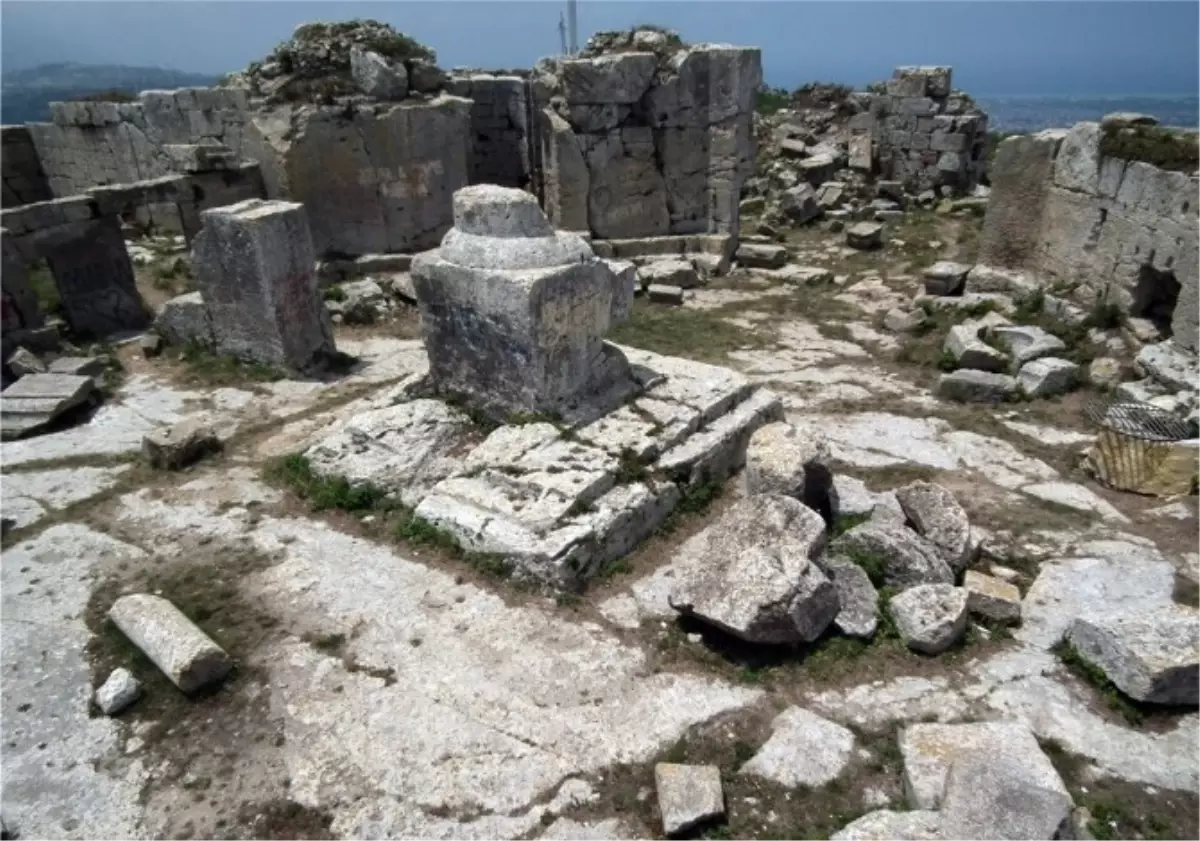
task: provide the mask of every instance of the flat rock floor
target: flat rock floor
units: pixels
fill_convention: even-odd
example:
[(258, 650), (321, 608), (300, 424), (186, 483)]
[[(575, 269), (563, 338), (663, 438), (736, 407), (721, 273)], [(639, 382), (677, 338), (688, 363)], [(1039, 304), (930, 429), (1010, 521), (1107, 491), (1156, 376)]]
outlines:
[[(829, 438), (838, 469), (881, 491), (926, 476), (950, 487), (986, 534), (988, 554), (1016, 571), (1025, 599), (1025, 623), (1010, 634), (977, 629), (961, 649), (930, 659), (888, 643), (769, 652), (748, 650), (676, 621), (666, 603), (671, 548), (739, 493), (734, 479), (714, 507), (651, 539), (581, 597), (557, 600), (533, 593), (433, 549), (415, 548), (374, 527), (373, 518), (311, 509), (263, 469), (365, 407), (426, 365), (420, 343), (376, 332), (341, 330), (338, 345), (361, 360), (354, 371), (330, 382), (211, 382), (171, 359), (143, 360), (123, 348), (127, 379), (86, 424), (2, 446), (4, 516), (16, 520), (2, 553), (2, 810), (7, 828), (25, 838), (218, 837), (606, 838), (659, 836), (652, 770), (655, 761), (711, 761), (723, 768), (732, 837), (824, 837), (866, 811), (904, 803), (896, 727), (907, 722), (1015, 719), (1028, 723), (1082, 805), (1117, 837), (1193, 837), (1200, 786), (1195, 712), (1128, 710), (1074, 674), (1050, 649), (1073, 617), (1111, 608), (1196, 600), (1196, 499), (1156, 500), (1114, 494), (1088, 482), (1075, 464), (1090, 435), (1079, 419), (1078, 397), (995, 408), (945, 405), (930, 397), (928, 369), (893, 361), (898, 338), (877, 329), (879, 303), (912, 296), (913, 281), (867, 270), (820, 291), (750, 277), (697, 291), (682, 309), (640, 303), (619, 341), (730, 365), (784, 395), (790, 421)], [(133, 590), (159, 592), (176, 602), (237, 659), (235, 675), (213, 695), (185, 700), (102, 620), (115, 595)], [(768, 739), (775, 716), (794, 705), (842, 725), (791, 748), (825, 783), (799, 787), (738, 771)], [(145, 431), (193, 415), (207, 418), (227, 441), (224, 453), (177, 474), (153, 473), (136, 458)], [(134, 668), (147, 695), (118, 718), (105, 718), (89, 705), (91, 691), (117, 666)], [(820, 265), (821, 250), (800, 261)]]

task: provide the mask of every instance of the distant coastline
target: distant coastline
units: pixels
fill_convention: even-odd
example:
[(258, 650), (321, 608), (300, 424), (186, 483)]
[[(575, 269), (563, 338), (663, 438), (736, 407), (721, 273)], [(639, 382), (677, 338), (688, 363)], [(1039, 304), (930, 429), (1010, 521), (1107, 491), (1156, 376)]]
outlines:
[(1200, 94), (1152, 94), (1148, 95), (1126, 94), (1066, 95), (1033, 94), (1029, 95), (973, 95), (973, 99), (989, 114), (989, 128), (994, 131), (1024, 133), (1059, 127), (1068, 127), (1080, 121), (1098, 120), (1106, 114), (1117, 111), (1137, 112), (1152, 115), (1165, 125), (1195, 130), (1200, 122)]

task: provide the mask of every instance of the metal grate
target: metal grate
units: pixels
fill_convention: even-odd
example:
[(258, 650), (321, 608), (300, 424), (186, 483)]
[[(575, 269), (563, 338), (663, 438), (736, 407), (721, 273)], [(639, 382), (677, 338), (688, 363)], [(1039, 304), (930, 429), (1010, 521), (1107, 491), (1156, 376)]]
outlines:
[(1101, 427), (1128, 437), (1146, 441), (1171, 442), (1183, 440), (1189, 437), (1189, 427), (1186, 421), (1168, 411), (1148, 403), (1137, 401), (1112, 401), (1105, 399), (1096, 399), (1084, 406), (1084, 413), (1089, 420)]

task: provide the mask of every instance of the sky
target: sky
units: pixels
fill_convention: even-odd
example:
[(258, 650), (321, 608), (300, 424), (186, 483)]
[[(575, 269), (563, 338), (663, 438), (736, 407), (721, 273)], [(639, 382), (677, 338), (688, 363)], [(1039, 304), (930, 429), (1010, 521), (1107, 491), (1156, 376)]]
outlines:
[[(824, 2), (758, 2), (751, 0), (652, 2), (578, 0), (580, 42), (594, 31), (654, 22), (677, 30), (686, 40), (761, 46), (766, 83), (790, 88), (813, 79), (859, 85), (886, 77), (899, 64), (948, 64), (954, 67), (954, 86), (975, 94), (1197, 94), (1200, 62), (1200, 3), (1152, 0), (1037, 2), (982, 0), (927, 2), (831, 0)], [(365, 3), (348, 0), (229, 2), (174, 0), (117, 3), (112, 0), (5, 0), (0, 6), (0, 68), (15, 69), (58, 61), (156, 66), (213, 74), (229, 72), (262, 58), (301, 22), (369, 17), (387, 22), (436, 49), (442, 67), (529, 68), (539, 58), (559, 52), (558, 20), (566, 0), (490, 0)]]

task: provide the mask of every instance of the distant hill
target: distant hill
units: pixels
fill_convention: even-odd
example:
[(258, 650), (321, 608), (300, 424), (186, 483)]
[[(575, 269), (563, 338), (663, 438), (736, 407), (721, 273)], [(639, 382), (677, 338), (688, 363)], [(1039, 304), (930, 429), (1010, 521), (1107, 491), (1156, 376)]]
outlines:
[(0, 121), (9, 124), (50, 120), (48, 104), (53, 101), (69, 100), (88, 94), (112, 90), (124, 91), (134, 95), (147, 89), (168, 89), (215, 84), (218, 77), (153, 67), (137, 67), (121, 65), (90, 65), (71, 63), (55, 63), (4, 73), (0, 80)]

